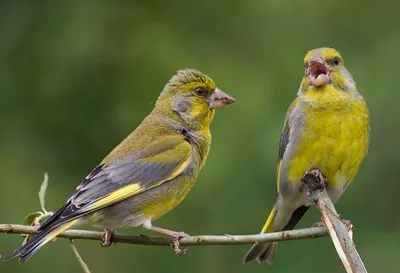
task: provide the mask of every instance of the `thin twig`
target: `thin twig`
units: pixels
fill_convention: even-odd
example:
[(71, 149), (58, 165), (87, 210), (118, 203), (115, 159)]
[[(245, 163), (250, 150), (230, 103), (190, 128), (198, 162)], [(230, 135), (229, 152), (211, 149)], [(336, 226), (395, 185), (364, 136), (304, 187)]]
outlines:
[(348, 227), (343, 223), (329, 197), (325, 188), (325, 184), (330, 184), (319, 170), (314, 170), (305, 174), (302, 180), (305, 185), (308, 189), (308, 196), (310, 201), (316, 204), (320, 211), (321, 211), (323, 223), (327, 228), (337, 252), (345, 268), (348, 273), (368, 273), (356, 249), (352, 240), (349, 236)]
[[(264, 234), (246, 235), (219, 235), (221, 236), (209, 235), (191, 236), (180, 239), (180, 245), (185, 246), (214, 245), (241, 245), (268, 242), (273, 242), (324, 237), (329, 235), (324, 227), (313, 227), (310, 228)], [(165, 237), (156, 237), (140, 235), (131, 235), (115, 233), (110, 240), (114, 243), (122, 243), (143, 245), (166, 246), (170, 246), (172, 243), (172, 239)], [(81, 230), (75, 230), (71, 229), (63, 232), (57, 237), (72, 239), (81, 239), (102, 241), (104, 237), (104, 232)], [(0, 233), (31, 234), (37, 234), (36, 227), (19, 225), (4, 224), (0, 224)]]
[(71, 245), (72, 251), (73, 251), (75, 256), (83, 269), (84, 272), (87, 273), (91, 273), (87, 265), (83, 260), (80, 255), (72, 239), (69, 239), (70, 247)]

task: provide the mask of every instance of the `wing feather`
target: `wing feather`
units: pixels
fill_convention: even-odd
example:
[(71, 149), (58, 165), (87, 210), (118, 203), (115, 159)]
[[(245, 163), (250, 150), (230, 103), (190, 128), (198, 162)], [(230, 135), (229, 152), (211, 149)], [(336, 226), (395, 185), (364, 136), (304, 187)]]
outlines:
[(278, 156), (277, 173), (277, 191), (279, 192), (280, 179), (281, 175), (280, 173), (282, 161), (287, 147), (289, 143), (290, 139), (290, 131), (291, 131), (289, 119), (291, 114), (294, 109), (299, 103), (300, 102), (299, 98), (296, 98), (291, 104), (286, 114), (286, 115), (283, 128), (280, 139), (279, 146)]
[(51, 224), (60, 224), (82, 216), (105, 207), (116, 203), (141, 193), (149, 189), (159, 186), (165, 182), (171, 180), (182, 173), (189, 165), (192, 159), (191, 156), (192, 148), (190, 143), (186, 141), (184, 137), (180, 135), (164, 137), (132, 155), (123, 157), (117, 160), (109, 162), (103, 162), (92, 171), (81, 183), (66, 204), (39, 228), (42, 229)]

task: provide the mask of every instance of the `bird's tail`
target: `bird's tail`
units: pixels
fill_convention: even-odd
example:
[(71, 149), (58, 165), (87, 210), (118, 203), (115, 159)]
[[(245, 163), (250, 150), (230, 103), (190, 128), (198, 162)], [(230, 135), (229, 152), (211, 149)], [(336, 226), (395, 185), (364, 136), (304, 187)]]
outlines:
[(16, 250), (13, 254), (6, 258), (4, 261), (5, 262), (19, 256), (21, 264), (25, 263), (28, 259), (38, 251), (41, 247), (61, 233), (75, 224), (79, 221), (79, 219), (75, 219), (71, 221), (54, 227), (52, 226), (48, 227), (47, 229), (43, 230), (37, 235), (30, 240), (24, 245), (20, 248)]
[[(261, 234), (266, 233), (283, 230), (292, 230), (304, 214), (305, 214), (309, 207), (307, 206), (302, 206), (295, 210), (291, 216), (289, 221), (286, 220), (283, 224), (276, 223), (277, 210), (276, 205), (272, 210), (261, 231)], [(275, 243), (266, 243), (254, 244), (248, 252), (245, 257), (243, 261), (244, 263), (248, 263), (252, 261), (256, 260), (260, 263), (263, 262), (273, 263), (275, 256), (276, 250), (278, 243), (274, 242)], [(274, 225), (276, 229), (276, 226), (281, 227), (277, 230), (273, 229)], [(286, 217), (284, 217), (279, 216), (280, 221)]]
[[(254, 260), (256, 260), (259, 262), (268, 261), (270, 264), (273, 260), (275, 255), (275, 251), (277, 244), (277, 243), (262, 243), (258, 244), (254, 244), (250, 250), (248, 252), (245, 257), (243, 261), (244, 263), (248, 263)], [(270, 213), (261, 231), (261, 234), (265, 233), (269, 233), (273, 231), (273, 227), (274, 221), (276, 217), (277, 211), (276, 207), (274, 207)]]

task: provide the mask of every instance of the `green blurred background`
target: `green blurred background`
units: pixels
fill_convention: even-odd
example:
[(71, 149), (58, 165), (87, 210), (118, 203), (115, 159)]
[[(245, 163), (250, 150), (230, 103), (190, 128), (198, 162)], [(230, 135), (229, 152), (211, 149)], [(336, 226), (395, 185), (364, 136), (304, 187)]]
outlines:
[[(190, 195), (181, 205), (155, 224), (191, 234), (247, 234), (259, 231), (274, 202), (277, 147), (286, 109), (295, 97), (303, 72), (302, 58), (309, 49), (326, 45), (339, 49), (369, 106), (372, 118), (372, 136), (369, 154), (353, 184), (337, 205), (338, 211), (355, 225), (355, 242), (369, 272), (400, 272), (398, 198), (399, 187), (397, 169), (400, 157), (397, 143), (400, 137), (398, 75), (400, 40), (398, 6), (392, 6), (393, 1), (292, 1), (214, 1), (76, 1), (3, 1), (0, 5), (0, 88), (1, 151), (0, 168), (2, 174), (0, 198), (1, 223), (20, 223), (27, 214), (40, 209), (37, 193), (45, 171), (50, 175), (47, 203), (48, 209), (55, 210), (63, 204), (80, 182), (116, 144), (132, 131), (151, 110), (162, 87), (179, 68), (194, 67), (211, 76), (220, 88), (236, 98), (238, 102), (219, 111), (212, 125), (213, 143), (208, 161)], [(241, 260), (249, 246), (192, 247), (185, 258), (176, 257), (170, 248), (120, 244), (103, 250), (96, 241), (76, 241), (77, 246), (92, 272), (298, 272), (345, 272), (329, 238), (281, 243), (275, 265), (242, 264)], [(14, 260), (0, 266), (0, 272), (82, 272), (66, 240), (59, 240), (47, 245), (22, 267)], [(0, 234), (0, 254), (5, 257), (21, 244), (20, 236)], [(299, 227), (308, 227), (321, 218), (315, 208), (300, 223)], [(124, 230), (124, 232), (152, 234), (139, 229)]]

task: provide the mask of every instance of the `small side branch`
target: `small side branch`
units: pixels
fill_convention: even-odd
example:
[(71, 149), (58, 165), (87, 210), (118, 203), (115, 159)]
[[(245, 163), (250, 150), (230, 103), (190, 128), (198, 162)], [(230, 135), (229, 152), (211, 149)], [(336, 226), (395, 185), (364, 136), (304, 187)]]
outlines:
[(330, 235), (337, 252), (345, 268), (348, 273), (368, 273), (356, 249), (353, 242), (348, 233), (348, 227), (343, 223), (329, 197), (325, 188), (325, 184), (329, 183), (319, 170), (315, 170), (305, 173), (302, 181), (307, 188), (309, 200), (315, 204), (319, 209), (321, 211), (323, 224), (325, 225)]
[[(323, 237), (328, 235), (328, 233), (324, 227), (314, 227), (310, 228), (272, 233), (249, 235), (220, 235), (222, 236), (209, 235), (189, 236), (180, 240), (180, 245), (185, 246), (216, 245), (241, 245), (268, 242), (273, 242)], [(143, 245), (164, 246), (172, 246), (172, 239), (165, 237), (153, 237), (141, 235), (130, 235), (115, 233), (110, 240), (114, 243), (122, 243)], [(67, 230), (59, 235), (58, 237), (71, 239), (81, 239), (102, 241), (105, 233), (101, 232), (84, 230)], [(37, 234), (36, 227), (20, 225), (0, 224), (0, 233), (31, 234)]]
[(87, 265), (83, 260), (78, 251), (72, 239), (69, 239), (69, 242), (73, 252), (78, 261), (82, 268), (85, 273), (91, 273)]

